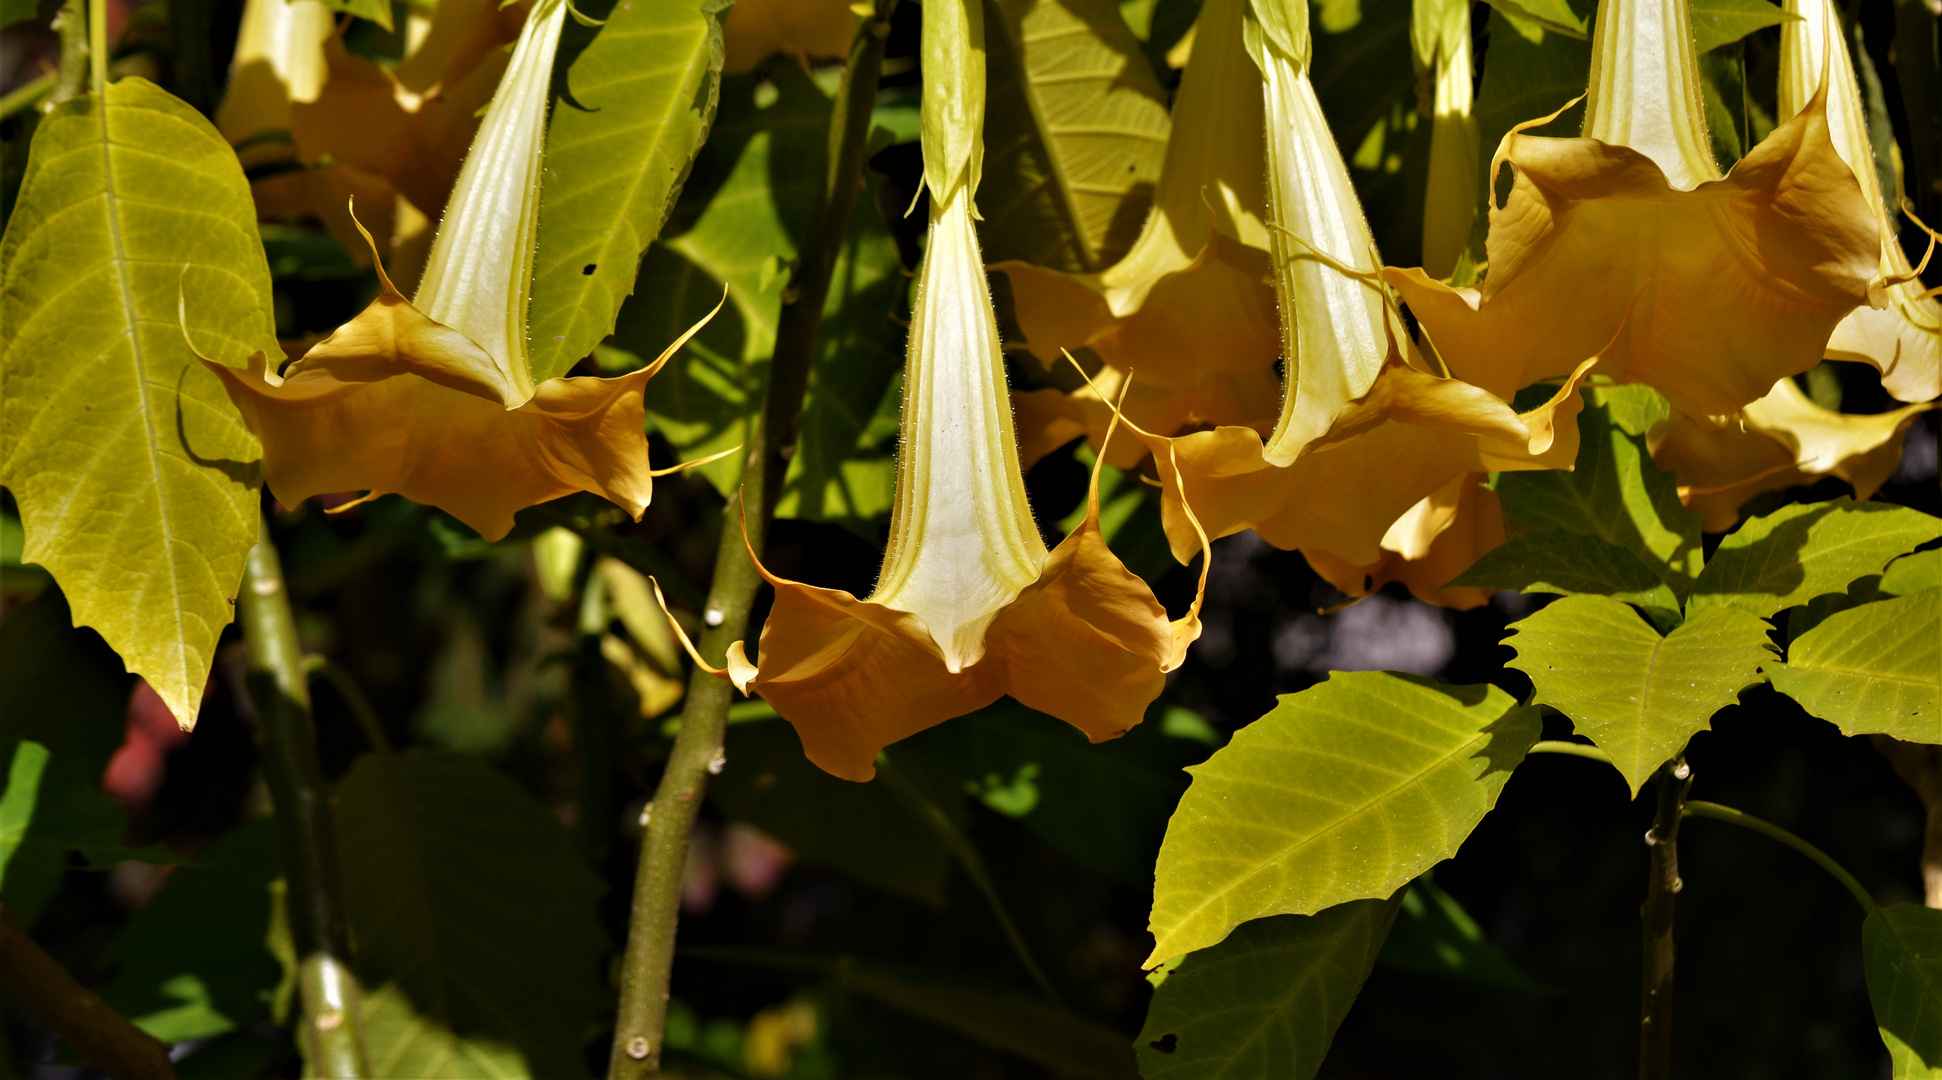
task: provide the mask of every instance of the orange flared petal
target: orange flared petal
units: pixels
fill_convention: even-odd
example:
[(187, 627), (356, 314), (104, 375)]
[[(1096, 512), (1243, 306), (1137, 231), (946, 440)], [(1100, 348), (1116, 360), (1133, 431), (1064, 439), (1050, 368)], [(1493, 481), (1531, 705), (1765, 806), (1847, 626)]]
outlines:
[(1393, 524), (1382, 540), (1382, 556), (1374, 563), (1354, 566), (1319, 548), (1303, 550), (1313, 570), (1347, 595), (1362, 598), (1392, 581), (1401, 582), (1420, 600), (1465, 611), (1488, 602), (1495, 590), (1470, 587), (1447, 587), (1447, 583), (1466, 571), (1482, 554), (1503, 543), (1506, 537), (1501, 502), (1483, 483), (1484, 474), (1465, 473), (1424, 499)]

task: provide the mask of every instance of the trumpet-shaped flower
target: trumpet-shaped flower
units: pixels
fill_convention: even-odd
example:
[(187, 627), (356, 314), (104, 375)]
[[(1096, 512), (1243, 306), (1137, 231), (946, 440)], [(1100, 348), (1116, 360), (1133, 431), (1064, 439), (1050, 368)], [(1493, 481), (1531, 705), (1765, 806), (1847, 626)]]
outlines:
[(1477, 124), (1473, 112), (1473, 66), (1469, 4), (1463, 0), (1415, 0), (1412, 10), (1412, 51), (1420, 85), (1428, 85), (1424, 111), (1431, 116), (1431, 146), (1422, 245), (1422, 267), (1431, 277), (1449, 278), (1469, 240), (1476, 210)]
[(1885, 282), (1886, 308), (1858, 307), (1835, 327), (1825, 351), (1828, 357), (1869, 363), (1879, 369), (1885, 390), (1904, 402), (1927, 401), (1942, 394), (1942, 305), (1927, 295), (1897, 238), (1895, 219), (1880, 187), (1861, 94), (1837, 14), (1829, 0), (1786, 0), (1785, 10), (1799, 17), (1782, 28), (1778, 110), (1784, 117), (1808, 108), (1825, 74), (1826, 121), (1835, 150), (1852, 169), (1868, 205), (1878, 218), (1880, 253), (1878, 269)]
[(527, 362), (525, 322), (539, 202), (541, 157), (551, 70), (565, 3), (549, 0), (527, 24), (456, 187), (415, 303), (406, 300), (380, 270), (381, 294), (363, 313), (314, 346), (279, 378), (259, 352), (244, 372), (205, 359), (264, 446), (263, 476), (280, 501), (292, 505), (316, 494), (365, 488), (372, 496), (392, 492), (447, 510), (491, 540), (506, 535), (519, 508), (581, 490), (602, 494), (638, 518), (651, 496), (641, 389), (681, 342), (648, 368), (615, 379), (555, 378), (535, 385)]
[(1600, 0), (1584, 138), (1541, 138), (1522, 133), (1536, 121), (1512, 129), (1498, 146), (1489, 174), (1508, 195), (1493, 201), (1487, 245), (1488, 275), (1479, 289), (1452, 289), (1418, 270), (1387, 272), (1455, 375), (1505, 396), (1542, 378), (1563, 375), (1617, 331), (1620, 339), (1604, 353), (1601, 371), (1622, 381), (1650, 383), (1686, 413), (1723, 416), (1764, 395), (1775, 381), (1818, 363), (1829, 335), (1849, 310), (1868, 303), (1879, 257), (1878, 227), (1858, 182), (1830, 140), (1825, 94), (1818, 94), (1721, 178), (1709, 150), (1686, 0)]
[(1007, 695), (1074, 725), (1095, 742), (1114, 737), (1136, 725), (1199, 632), (1199, 599), (1184, 618), (1170, 622), (1148, 587), (1110, 552), (1099, 527), (1096, 467), (1082, 525), (1049, 553), (1040, 538), (1024, 492), (993, 308), (972, 219), (983, 96), (977, 0), (940, 0), (926, 10), (924, 33), (926, 183), (932, 193), (929, 238), (911, 324), (891, 533), (877, 586), (865, 599), (764, 574), (775, 590), (775, 604), (760, 633), (758, 661), (751, 663), (741, 641), (729, 646), (725, 673), (743, 692), (760, 694), (797, 730), (809, 760), (836, 776), (861, 781), (874, 776), (874, 759), (883, 746)]
[[(334, 30), (334, 13), (320, 0), (246, 0), (226, 92), (216, 114), (217, 128), (233, 144), (290, 131), (292, 104), (313, 102), (320, 96), (327, 73), (323, 51)], [(261, 157), (269, 147), (257, 147), (248, 154)]]
[[(1167, 433), (1209, 424), (1252, 425), (1265, 430), (1274, 422), (1277, 391), (1273, 369), (1278, 350), (1265, 206), (1261, 80), (1243, 51), (1242, 13), (1247, 0), (1207, 0), (1197, 23), (1195, 49), (1183, 75), (1154, 205), (1138, 238), (1123, 259), (1097, 274), (1066, 274), (1014, 261), (992, 266), (1009, 277), (1024, 346), (1051, 372), (1062, 368), (1064, 351), (1090, 350), (1103, 364), (1090, 384), (1063, 398), (1043, 393), (1017, 403), (1026, 464), (1078, 433), (1088, 433), (1098, 450), (1120, 392), (1124, 414), (1148, 430)], [(1119, 440), (1110, 450), (1116, 466), (1136, 465), (1144, 451), (1133, 440)], [(1126, 374), (1134, 370), (1140, 378), (1128, 388)]]
[(1903, 437), (1909, 424), (1936, 404), (1915, 404), (1877, 415), (1842, 414), (1814, 403), (1789, 379), (1782, 379), (1766, 395), (1737, 414), (1718, 418), (1694, 417), (1677, 413), (1652, 431), (1647, 441), (1656, 463), (1677, 473), (1681, 499), (1696, 513), (1707, 531), (1723, 532), (1737, 522), (1740, 507), (1759, 493), (1805, 484), (1827, 475), (1849, 481), (1858, 499), (1867, 500), (1895, 470), (1901, 458)]

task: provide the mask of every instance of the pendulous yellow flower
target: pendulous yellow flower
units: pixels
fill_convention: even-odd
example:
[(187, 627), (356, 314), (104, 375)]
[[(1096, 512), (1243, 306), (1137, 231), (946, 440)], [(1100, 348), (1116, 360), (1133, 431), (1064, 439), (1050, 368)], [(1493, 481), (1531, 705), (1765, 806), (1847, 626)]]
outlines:
[[(1063, 352), (1089, 350), (1104, 366), (1069, 394), (1048, 390), (1018, 396), (1020, 442), (1026, 465), (1078, 434), (1088, 434), (1098, 451), (1118, 398), (1126, 416), (1148, 430), (1168, 434), (1205, 425), (1229, 424), (1271, 428), (1279, 394), (1273, 367), (1279, 351), (1265, 207), (1261, 74), (1247, 59), (1242, 39), (1244, 0), (1208, 0), (1198, 18), (1193, 55), (1183, 74), (1153, 209), (1135, 243), (1118, 263), (1096, 274), (1067, 274), (1013, 261), (992, 265), (1010, 279), (1023, 346), (1056, 378), (1065, 375)], [(1138, 443), (1123, 438), (1111, 447), (1113, 465), (1131, 468), (1145, 453)]]
[(1776, 381), (1817, 364), (1835, 324), (1868, 299), (1878, 278), (1879, 238), (1875, 215), (1830, 138), (1825, 94), (1818, 94), (1722, 177), (1709, 149), (1686, 0), (1601, 0), (1582, 138), (1541, 138), (1512, 128), (1492, 159), (1494, 196), (1487, 245), (1487, 277), (1478, 289), (1452, 289), (1417, 269), (1385, 272), (1431, 336), (1452, 374), (1505, 396), (1539, 380), (1565, 374), (1617, 332), (1599, 370), (1623, 382), (1648, 382), (1690, 415), (1727, 415), (1765, 394)]
[(1647, 442), (1657, 465), (1677, 473), (1681, 500), (1701, 517), (1704, 530), (1723, 533), (1737, 523), (1740, 507), (1759, 493), (1805, 484), (1823, 476), (1837, 476), (1854, 486), (1856, 499), (1868, 500), (1898, 467), (1906, 427), (1936, 404), (1915, 404), (1877, 415), (1846, 414), (1824, 408), (1807, 397), (1791, 379), (1782, 379), (1762, 398), (1735, 415), (1719, 418), (1694, 417), (1676, 412), (1651, 432)]
[(551, 74), (565, 0), (545, 0), (527, 23), (454, 191), (414, 304), (398, 292), (380, 267), (381, 294), (364, 312), (318, 343), (279, 378), (259, 352), (244, 372), (205, 359), (263, 445), (263, 477), (279, 500), (291, 506), (314, 495), (350, 490), (397, 494), (447, 510), (490, 540), (505, 536), (522, 507), (582, 490), (602, 495), (638, 518), (651, 496), (641, 393), (645, 383), (687, 338), (677, 342), (650, 367), (618, 378), (554, 378), (535, 385), (527, 360), (526, 319), (540, 193), (541, 163)]
[[(321, 0), (246, 0), (226, 91), (215, 117), (218, 130), (233, 145), (290, 133), (292, 103), (310, 103), (320, 96), (327, 74), (323, 49), (334, 33), (335, 15)], [(266, 156), (269, 146), (259, 146), (244, 152), (245, 161), (252, 164)]]
[(926, 10), (923, 32), (925, 183), (931, 193), (929, 236), (909, 338), (896, 492), (889, 541), (876, 590), (865, 599), (764, 574), (775, 589), (775, 604), (760, 634), (758, 661), (751, 663), (741, 642), (730, 645), (725, 672), (743, 692), (762, 695), (797, 730), (809, 760), (836, 776), (861, 782), (874, 776), (874, 759), (883, 746), (1008, 695), (1072, 724), (1099, 742), (1134, 727), (1199, 632), (1199, 602), (1179, 621), (1170, 621), (1148, 587), (1110, 552), (1098, 524), (1098, 474), (1095, 468), (1084, 523), (1049, 553), (1040, 538), (1024, 491), (993, 308), (973, 223), (984, 87), (979, 2), (936, 0)]
[(1884, 389), (1903, 402), (1921, 402), (1942, 396), (1942, 305), (1927, 295), (1898, 239), (1892, 207), (1885, 202), (1868, 132), (1864, 104), (1838, 16), (1829, 0), (1786, 0), (1785, 9), (1800, 18), (1782, 27), (1778, 111), (1785, 117), (1811, 107), (1815, 92), (1825, 78), (1825, 117), (1834, 149), (1852, 169), (1866, 201), (1878, 220), (1880, 252), (1878, 270), (1885, 282), (1886, 308), (1857, 307), (1836, 326), (1824, 353), (1830, 358), (1866, 362), (1879, 369)]

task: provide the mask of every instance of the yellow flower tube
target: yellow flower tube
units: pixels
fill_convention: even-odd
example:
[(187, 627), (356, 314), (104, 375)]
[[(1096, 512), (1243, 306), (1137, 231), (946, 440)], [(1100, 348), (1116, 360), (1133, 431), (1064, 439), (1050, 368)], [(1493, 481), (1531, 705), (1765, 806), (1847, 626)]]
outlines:
[[(232, 145), (279, 132), (289, 133), (292, 104), (317, 101), (328, 73), (324, 55), (325, 43), (334, 34), (334, 13), (320, 0), (246, 0), (227, 87), (215, 117), (218, 129)], [(244, 155), (250, 162), (265, 155), (262, 149)]]
[(1478, 128), (1474, 114), (1470, 6), (1467, 0), (1415, 0), (1412, 11), (1412, 51), (1420, 80), (1429, 82), (1428, 109), (1431, 119), (1431, 145), (1424, 214), (1422, 264), (1427, 275), (1442, 280), (1450, 276), (1469, 241), (1477, 205)]
[(259, 352), (244, 372), (205, 359), (263, 445), (263, 475), (278, 500), (292, 506), (313, 495), (352, 490), (398, 494), (448, 511), (492, 540), (507, 534), (520, 508), (582, 490), (605, 496), (638, 519), (651, 497), (641, 389), (681, 342), (647, 368), (616, 379), (554, 378), (535, 385), (526, 361), (526, 309), (537, 216), (549, 81), (566, 2), (547, 0), (528, 21), (469, 155), (414, 305), (398, 292), (380, 268), (381, 294), (365, 311), (320, 342), (279, 377)]
[(1826, 120), (1835, 150), (1852, 169), (1869, 206), (1877, 216), (1880, 233), (1879, 272), (1886, 281), (1886, 308), (1859, 307), (1847, 315), (1836, 327), (1825, 351), (1829, 358), (1870, 363), (1880, 371), (1884, 389), (1903, 402), (1921, 402), (1942, 395), (1942, 304), (1927, 296), (1898, 239), (1893, 209), (1883, 198), (1867, 127), (1866, 112), (1838, 14), (1827, 0), (1786, 0), (1785, 9), (1800, 18), (1782, 26), (1778, 112), (1787, 117), (1808, 108), (1826, 73)]
[(1868, 299), (1878, 275), (1878, 227), (1853, 173), (1834, 150), (1822, 95), (1750, 151), (1722, 180), (1709, 152), (1685, 0), (1600, 0), (1584, 137), (1544, 138), (1522, 134), (1536, 120), (1508, 132), (1493, 157), (1487, 276), (1479, 289), (1452, 289), (1417, 269), (1385, 272), (1431, 336), (1453, 374), (1506, 397), (1541, 379), (1564, 375), (1616, 333), (1599, 369), (1621, 381), (1649, 383), (1690, 415), (1726, 415), (1766, 394), (1776, 381), (1816, 364), (1837, 322)]
[(808, 759), (839, 778), (870, 780), (877, 753), (888, 744), (1007, 695), (1066, 721), (1100, 742), (1136, 725), (1199, 630), (1197, 600), (1186, 618), (1171, 623), (1148, 587), (1109, 551), (1098, 525), (1098, 475), (1095, 471), (1084, 523), (1049, 553), (1040, 538), (1024, 491), (994, 314), (973, 223), (983, 91), (974, 0), (936, 0), (925, 12), (923, 47), (926, 183), (932, 193), (929, 234), (909, 338), (896, 492), (889, 542), (877, 588), (865, 599), (764, 574), (777, 595), (752, 663), (740, 641), (729, 646), (726, 674), (746, 693), (760, 694), (796, 728)]
[[(1121, 261), (1095, 274), (1067, 274), (1013, 261), (992, 265), (1010, 279), (1022, 343), (1048, 372), (1065, 377), (1064, 351), (1089, 350), (1103, 365), (1089, 384), (1067, 393), (1045, 389), (1016, 398), (1025, 464), (1079, 434), (1087, 434), (1098, 452), (1113, 411), (1107, 400), (1122, 397), (1125, 416), (1151, 431), (1169, 433), (1222, 423), (1271, 429), (1279, 393), (1273, 367), (1279, 351), (1267, 227), (1261, 77), (1243, 48), (1243, 0), (1207, 0), (1196, 23), (1194, 51), (1182, 78), (1154, 204), (1138, 238)], [(1135, 440), (1119, 439), (1109, 448), (1112, 465), (1135, 466), (1145, 452)]]

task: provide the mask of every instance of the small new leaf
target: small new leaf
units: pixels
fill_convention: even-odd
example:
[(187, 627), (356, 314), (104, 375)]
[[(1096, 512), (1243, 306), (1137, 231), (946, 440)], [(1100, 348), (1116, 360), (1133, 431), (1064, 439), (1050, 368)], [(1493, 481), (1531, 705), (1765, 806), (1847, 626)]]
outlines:
[(1660, 765), (1682, 750), (1692, 735), (1708, 728), (1711, 716), (1760, 679), (1759, 667), (1772, 659), (1766, 621), (1737, 608), (1715, 607), (1701, 611), (1664, 637), (1627, 604), (1605, 597), (1568, 596), (1514, 625), (1515, 635), (1507, 641), (1519, 654), (1510, 665), (1532, 677), (1537, 702), (1552, 706), (1570, 717), (1578, 731), (1607, 752), (1635, 795)]
[(1158, 860), (1151, 928), (1157, 943), (1145, 966), (1216, 944), (1241, 922), (1276, 913), (1310, 914), (1350, 900), (1387, 897), (1424, 870), (1452, 854), (1494, 804), (1504, 782), (1538, 736), (1538, 714), (1492, 686), (1454, 686), (1394, 672), (1338, 673), (1310, 690), (1282, 697), (1276, 709), (1240, 731), (1205, 763), (1187, 770), (1194, 778), (1171, 821)]

